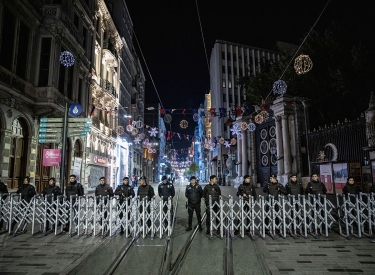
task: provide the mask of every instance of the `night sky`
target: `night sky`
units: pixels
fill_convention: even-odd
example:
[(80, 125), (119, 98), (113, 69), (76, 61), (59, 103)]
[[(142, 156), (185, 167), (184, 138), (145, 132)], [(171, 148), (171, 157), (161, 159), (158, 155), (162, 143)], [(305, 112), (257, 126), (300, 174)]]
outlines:
[[(195, 0), (162, 1), (126, 0), (127, 5), (133, 22), (134, 30), (160, 97), (164, 108), (198, 108), (200, 103), (204, 102), (204, 94), (209, 91), (209, 75)], [(198, 1), (198, 5), (209, 63), (211, 51), (216, 40), (223, 40), (268, 49), (273, 50), (277, 41), (281, 41), (299, 45), (312, 26), (327, 3), (327, 0), (301, 1), (292, 0), (288, 1), (251, 1), (247, 0), (225, 1), (217, 1), (205, 0)], [(357, 1), (344, 4), (348, 1), (331, 0), (316, 26), (315, 30), (322, 31), (329, 27), (332, 22), (357, 30), (368, 40), (373, 36), (375, 1)], [(146, 77), (146, 103), (157, 103), (158, 99), (135, 39), (134, 44), (141, 60)], [(191, 125), (185, 132), (175, 124), (184, 117), (175, 115), (171, 130), (177, 132), (192, 134), (194, 129)]]

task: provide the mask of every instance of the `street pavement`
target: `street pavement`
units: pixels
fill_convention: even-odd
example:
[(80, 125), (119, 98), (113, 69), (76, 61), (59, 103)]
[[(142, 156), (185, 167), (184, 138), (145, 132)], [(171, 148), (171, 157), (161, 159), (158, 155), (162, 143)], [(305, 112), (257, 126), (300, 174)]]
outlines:
[[(274, 240), (268, 236), (263, 240), (259, 237), (254, 241), (247, 237), (243, 239), (236, 237), (232, 243), (234, 274), (375, 274), (375, 244), (368, 238), (348, 240), (331, 230), (328, 239), (322, 236), (317, 239), (310, 235), (306, 239), (302, 237), (295, 239), (289, 236), (285, 239), (278, 237)], [(124, 236), (117, 235), (111, 238), (87, 237), (69, 237), (65, 234), (55, 236), (51, 234), (44, 237), (40, 234), (32, 236), (30, 232), (13, 237), (1, 230), (0, 237), (0, 275), (9, 274), (13, 275), (34, 274), (53, 275), (62, 274), (105, 274), (119, 254), (129, 245), (131, 239)], [(198, 232), (177, 274), (187, 275), (212, 274), (224, 274), (225, 248), (225, 241), (216, 236), (212, 240), (205, 235), (205, 225), (202, 232)], [(158, 274), (163, 255), (166, 239), (153, 240), (140, 238), (114, 274)], [(175, 187), (180, 194), (176, 215), (176, 220), (172, 238), (172, 247), (171, 264), (175, 262), (181, 250), (192, 235), (192, 231), (186, 232), (188, 214), (185, 208), (184, 185), (188, 183), (185, 181), (181, 188)], [(237, 190), (232, 186), (221, 186), (223, 196), (235, 196)], [(152, 184), (154, 188), (157, 194), (157, 184)], [(258, 194), (263, 194), (262, 190), (258, 188)], [(205, 208), (202, 203), (202, 215)], [(195, 215), (193, 223), (197, 222)]]

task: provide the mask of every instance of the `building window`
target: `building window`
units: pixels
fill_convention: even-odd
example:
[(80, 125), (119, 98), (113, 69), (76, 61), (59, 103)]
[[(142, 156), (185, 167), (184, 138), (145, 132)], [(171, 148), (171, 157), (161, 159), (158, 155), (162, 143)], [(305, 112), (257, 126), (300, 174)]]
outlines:
[(225, 52), (222, 52), (222, 60), (225, 60)]
[(231, 81), (228, 82), (228, 87), (229, 89), (233, 87), (232, 86)]
[(226, 100), (226, 94), (223, 94), (223, 101), (225, 104)]
[(29, 59), (27, 58), (28, 52), (28, 47), (25, 45), (28, 45), (29, 37), (29, 29), (21, 20), (19, 33), (18, 48), (16, 74), (20, 77), (24, 79), (25, 79), (26, 75), (27, 60)]
[(48, 84), (49, 69), (50, 61), (51, 42), (51, 38), (42, 38), (41, 47), (40, 65), (39, 78), (39, 86), (47, 86)]
[(224, 79), (222, 84), (223, 88), (226, 88), (226, 81)]
[(2, 32), (1, 46), (0, 59), (0, 64), (5, 68), (11, 71), (12, 69), (13, 51), (14, 45), (15, 23), (15, 18), (11, 11), (5, 6), (4, 6), (3, 10), (2, 27), (3, 25)]
[(226, 73), (226, 69), (224, 65), (222, 65), (222, 74), (225, 74)]

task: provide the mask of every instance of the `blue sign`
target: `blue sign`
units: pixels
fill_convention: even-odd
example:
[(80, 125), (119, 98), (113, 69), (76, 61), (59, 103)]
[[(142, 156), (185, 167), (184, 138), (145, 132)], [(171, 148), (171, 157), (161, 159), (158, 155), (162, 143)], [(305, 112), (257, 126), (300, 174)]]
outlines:
[(76, 103), (75, 103), (71, 105), (70, 105), (69, 109), (69, 113), (70, 115), (75, 117), (79, 116), (82, 112), (82, 106), (80, 104)]

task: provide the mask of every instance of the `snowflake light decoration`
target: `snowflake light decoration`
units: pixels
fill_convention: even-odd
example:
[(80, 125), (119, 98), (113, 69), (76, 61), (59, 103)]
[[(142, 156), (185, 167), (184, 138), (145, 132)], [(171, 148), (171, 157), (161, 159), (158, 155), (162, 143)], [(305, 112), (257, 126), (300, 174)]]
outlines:
[(245, 131), (246, 129), (247, 131), (248, 125), (246, 122), (242, 122), (241, 125), (241, 129)]
[(251, 133), (252, 132), (256, 130), (256, 125), (252, 122), (251, 121), (248, 125), (248, 129)]
[(212, 144), (209, 148), (210, 151), (214, 151), (215, 150), (215, 146)]
[(273, 85), (273, 89), (272, 89), (274, 94), (277, 95), (282, 95), (286, 93), (287, 89), (287, 85), (284, 81), (279, 79), (280, 80), (275, 81)]
[(199, 118), (198, 113), (194, 113), (193, 116), (193, 120), (196, 122), (198, 122)]
[(308, 55), (300, 55), (295, 59), (294, 66), (295, 70), (298, 75), (304, 74), (308, 72), (312, 69), (313, 65), (312, 61), (309, 57)]
[(156, 136), (158, 132), (156, 127), (153, 128), (152, 127), (150, 131), (147, 131), (151, 134), (149, 135), (152, 136), (156, 137)]
[(230, 148), (231, 144), (227, 141), (225, 141), (223, 145), (227, 148)]
[(232, 138), (230, 141), (231, 145), (235, 145), (236, 143), (237, 142), (235, 138)]
[(140, 144), (141, 139), (138, 137), (137, 136), (134, 140), (135, 145), (136, 144)]
[(127, 131), (130, 132), (133, 130), (133, 126), (131, 125), (127, 125), (126, 128)]
[(241, 131), (241, 130), (238, 124), (234, 124), (232, 128), (230, 130), (232, 133), (232, 135), (237, 135), (242, 132)]
[(166, 114), (164, 117), (164, 120), (166, 123), (170, 123), (172, 120), (172, 116), (170, 114)]
[(186, 129), (188, 126), (188, 121), (184, 120), (181, 120), (180, 123), (180, 127), (184, 129)]
[(70, 66), (74, 65), (75, 61), (73, 54), (68, 51), (65, 51), (61, 53), (60, 58), (60, 63), (66, 67), (70, 67)]

